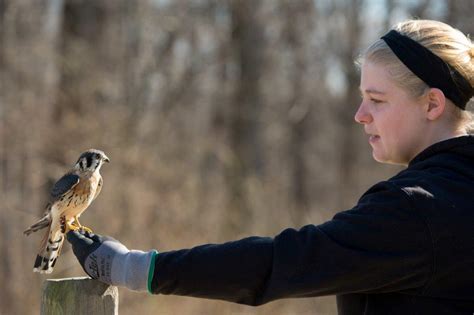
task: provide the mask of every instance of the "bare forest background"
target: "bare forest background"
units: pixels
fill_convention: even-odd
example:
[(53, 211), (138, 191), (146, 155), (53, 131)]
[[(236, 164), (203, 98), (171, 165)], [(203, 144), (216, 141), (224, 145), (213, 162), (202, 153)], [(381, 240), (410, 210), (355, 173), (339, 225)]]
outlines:
[[(31, 272), (41, 235), (23, 236), (22, 231), (42, 215), (50, 187), (76, 160), (81, 152), (89, 148), (103, 149), (112, 161), (103, 167), (104, 187), (100, 196), (82, 217), (82, 223), (99, 233), (114, 236), (130, 248), (167, 250), (192, 247), (203, 243), (218, 243), (251, 235), (274, 236), (284, 228), (323, 223), (339, 211), (351, 208), (371, 185), (392, 175), (401, 168), (374, 163), (363, 129), (354, 122), (353, 116), (359, 103), (359, 73), (353, 62), (360, 52), (395, 23), (411, 17), (439, 19), (473, 35), (473, 0), (366, 1), (362, 0), (241, 0), (174, 0), (135, 1), (120, 0), (0, 0), (0, 314), (39, 314), (42, 281), (48, 277), (59, 278), (84, 275), (67, 243), (52, 275), (44, 276)], [(334, 297), (278, 301), (256, 308), (217, 301), (167, 296), (156, 296), (120, 289), (120, 314), (336, 314)]]

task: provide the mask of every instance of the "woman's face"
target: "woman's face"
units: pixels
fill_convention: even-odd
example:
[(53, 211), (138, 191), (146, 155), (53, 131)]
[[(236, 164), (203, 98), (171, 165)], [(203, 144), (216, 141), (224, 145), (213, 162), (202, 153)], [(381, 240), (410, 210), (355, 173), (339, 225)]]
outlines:
[(404, 90), (396, 85), (390, 77), (388, 71), (384, 66), (373, 63), (369, 61), (365, 61), (361, 69), (361, 81), (360, 88), (362, 96), (362, 101), (355, 115), (355, 120), (364, 125), (364, 130), (369, 136), (369, 142), (373, 150), (372, 154), (376, 161), (394, 164), (406, 164), (426, 147), (425, 143), (426, 119), (421, 101), (413, 98)]

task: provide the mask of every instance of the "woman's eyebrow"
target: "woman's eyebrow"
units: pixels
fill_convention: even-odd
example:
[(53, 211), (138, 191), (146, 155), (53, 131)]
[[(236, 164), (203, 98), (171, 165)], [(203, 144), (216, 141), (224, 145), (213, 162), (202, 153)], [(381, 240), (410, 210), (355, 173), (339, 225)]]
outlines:
[(367, 89), (364, 91), (362, 91), (361, 87), (359, 87), (359, 90), (361, 93), (365, 92), (363, 93), (372, 94), (384, 94), (386, 93), (372, 88)]

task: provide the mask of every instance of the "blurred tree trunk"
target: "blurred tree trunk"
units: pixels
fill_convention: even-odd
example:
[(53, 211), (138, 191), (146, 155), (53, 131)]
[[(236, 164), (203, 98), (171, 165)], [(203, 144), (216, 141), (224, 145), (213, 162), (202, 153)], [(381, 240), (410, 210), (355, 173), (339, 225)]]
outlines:
[(307, 55), (308, 39), (308, 34), (307, 30), (313, 30), (314, 24), (312, 18), (314, 15), (314, 7), (311, 1), (283, 1), (282, 8), (285, 19), (286, 34), (285, 39), (293, 56), (294, 64), (291, 70), (290, 76), (291, 88), (291, 95), (288, 105), (289, 107), (288, 116), (290, 135), (288, 151), (288, 156), (290, 163), (291, 170), (290, 189), (291, 199), (294, 203), (293, 220), (295, 225), (301, 225), (304, 221), (304, 217), (310, 206), (310, 189), (308, 185), (310, 173), (305, 158), (307, 155), (307, 144), (310, 137), (312, 121), (311, 118), (312, 101), (311, 96), (307, 94), (307, 84), (314, 84), (314, 82), (309, 82), (305, 79), (307, 70), (309, 68)]
[(411, 16), (425, 18), (427, 18), (428, 15), (427, 12), (432, 6), (432, 1), (430, 0), (420, 0), (416, 2), (415, 2), (413, 7), (411, 10)]
[(358, 139), (357, 135), (361, 128), (355, 124), (353, 118), (358, 106), (359, 92), (358, 88), (359, 84), (359, 74), (357, 69), (354, 64), (362, 36), (361, 31), (360, 8), (362, 4), (362, 0), (351, 0), (348, 4), (340, 9), (347, 18), (343, 34), (338, 35), (345, 37), (339, 40), (346, 42), (342, 49), (341, 60), (346, 79), (346, 92), (341, 103), (341, 107), (339, 113), (342, 135), (341, 134), (339, 169), (340, 188), (339, 209), (344, 209), (352, 205), (353, 186), (357, 179), (354, 173), (354, 166), (357, 165), (357, 155)]
[[(7, 181), (7, 168), (8, 166), (5, 152), (7, 152), (6, 141), (7, 134), (6, 125), (6, 119), (5, 115), (6, 109), (6, 99), (4, 94), (5, 86), (6, 69), (5, 68), (5, 49), (6, 45), (5, 34), (6, 20), (5, 22), (7, 1), (5, 0), (0, 0), (0, 199), (5, 203), (6, 199)], [(6, 219), (5, 211), (0, 211), (0, 233), (1, 237), (0, 248), (0, 254), (3, 258), (7, 253), (7, 249), (8, 243), (4, 240), (8, 239), (8, 230), (5, 229)], [(12, 301), (12, 290), (4, 289), (5, 285), (0, 290), (0, 313), (11, 311), (9, 301)], [(9, 273), (7, 262), (4, 260), (1, 265), (0, 276), (0, 282), (4, 284), (8, 281), (8, 278), (6, 277)]]
[[(43, 154), (48, 148), (47, 143), (43, 140), (48, 138), (52, 96), (56, 86), (56, 68), (54, 59), (59, 19), (58, 12), (62, 6), (62, 1), (0, 1), (0, 198), (2, 206), (0, 213), (0, 226), (1, 236), (0, 255), (3, 257), (0, 270), (0, 281), (6, 285), (0, 286), (0, 314), (31, 313), (31, 305), (35, 298), (35, 293), (24, 296), (21, 304), (17, 304), (18, 297), (25, 294), (17, 275), (30, 274), (32, 265), (38, 245), (34, 239), (24, 239), (21, 232), (43, 212), (42, 183), (48, 172), (48, 166), (42, 158)], [(40, 284), (35, 278), (30, 285), (36, 286)]]
[(6, 1), (8, 0), (0, 0), (0, 74), (2, 74), (0, 77), (0, 89), (3, 88), (3, 82), (4, 60), (4, 56), (5, 40), (4, 29), (6, 24), (5, 21), (5, 16), (7, 3)]
[(395, 0), (386, 0), (385, 2), (386, 10), (385, 21), (384, 26), (385, 24), (384, 30), (388, 31), (392, 26), (391, 23), (391, 17), (393, 10), (395, 6)]
[(251, 212), (248, 200), (247, 181), (253, 176), (261, 176), (264, 171), (263, 167), (262, 146), (260, 139), (260, 115), (261, 111), (260, 94), (260, 80), (263, 69), (265, 41), (262, 24), (258, 17), (260, 1), (231, 1), (232, 26), (231, 45), (235, 54), (238, 74), (233, 102), (229, 119), (229, 137), (232, 154), (231, 163), (227, 170), (227, 182), (230, 207), (228, 212), (229, 226), (234, 229), (238, 229), (239, 224), (246, 221)]
[[(472, 39), (472, 35), (474, 32), (474, 24), (472, 16), (472, 12), (474, 12), (474, 1), (470, 0), (448, 0), (447, 3), (446, 18), (446, 22), (456, 28), (458, 28), (465, 34), (471, 34), (471, 41)], [(469, 12), (471, 14), (465, 14)]]
[(61, 38), (59, 62), (60, 68), (60, 84), (58, 92), (59, 93), (55, 109), (55, 119), (58, 121), (64, 121), (71, 112), (76, 115), (86, 114), (88, 108), (88, 104), (80, 88), (87, 79), (91, 77), (91, 67), (101, 43), (103, 28), (106, 16), (106, 9), (104, 1), (70, 0), (65, 0), (63, 12), (63, 20), (60, 38)]

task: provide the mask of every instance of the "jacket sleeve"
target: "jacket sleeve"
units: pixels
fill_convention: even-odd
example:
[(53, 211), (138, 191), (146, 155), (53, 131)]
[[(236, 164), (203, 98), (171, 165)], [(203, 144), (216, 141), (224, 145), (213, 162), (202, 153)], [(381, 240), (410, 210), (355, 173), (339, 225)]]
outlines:
[(382, 182), (371, 188), (353, 209), (339, 213), (331, 220), (318, 226), (308, 225), (299, 230), (287, 229), (273, 238), (252, 237), (219, 245), (211, 244), (188, 249), (157, 254), (151, 292), (158, 294), (171, 294), (218, 299), (252, 305), (257, 305), (281, 298), (317, 296), (358, 292), (373, 293), (419, 289), (428, 280), (432, 266), (432, 249), (430, 237), (423, 219), (418, 216), (406, 194), (389, 182)]

